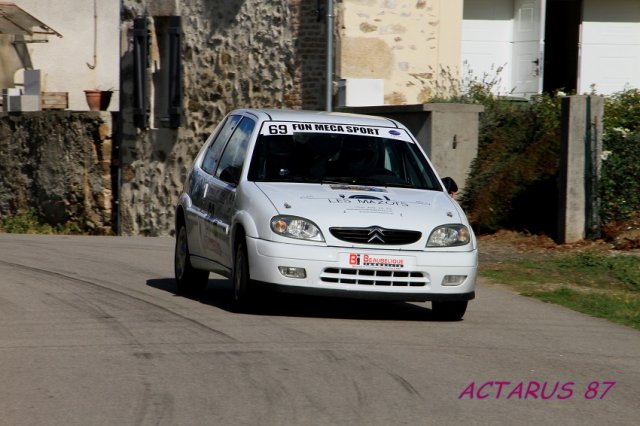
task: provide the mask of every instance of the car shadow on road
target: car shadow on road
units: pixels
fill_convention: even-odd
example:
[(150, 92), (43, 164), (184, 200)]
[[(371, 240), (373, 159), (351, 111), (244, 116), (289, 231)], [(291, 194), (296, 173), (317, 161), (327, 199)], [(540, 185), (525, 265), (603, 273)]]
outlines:
[[(417, 303), (377, 301), (312, 296), (307, 296), (267, 292), (261, 292), (256, 295), (255, 301), (244, 314), (253, 315), (348, 319), (383, 320), (412, 321), (438, 321), (433, 317), (429, 302)], [(147, 279), (147, 285), (151, 287), (171, 293), (177, 297), (183, 297), (230, 312), (234, 312), (231, 296), (231, 282), (226, 279), (210, 279), (208, 285), (204, 291), (198, 294), (186, 294), (178, 293), (174, 278)]]

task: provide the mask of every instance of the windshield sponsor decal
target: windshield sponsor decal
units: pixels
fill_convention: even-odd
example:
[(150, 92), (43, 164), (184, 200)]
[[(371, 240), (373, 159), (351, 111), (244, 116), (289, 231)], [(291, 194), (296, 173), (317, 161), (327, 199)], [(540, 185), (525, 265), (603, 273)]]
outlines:
[(407, 132), (402, 129), (384, 127), (349, 124), (315, 123), (286, 122), (269, 121), (262, 124), (261, 135), (292, 135), (295, 133), (321, 133), (346, 134), (383, 137), (408, 141), (412, 141)]

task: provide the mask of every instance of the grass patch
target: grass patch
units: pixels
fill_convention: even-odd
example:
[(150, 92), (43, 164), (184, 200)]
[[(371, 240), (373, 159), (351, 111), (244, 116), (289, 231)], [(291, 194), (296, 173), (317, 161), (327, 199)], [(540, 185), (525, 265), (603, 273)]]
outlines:
[(509, 261), (480, 268), (480, 275), (498, 283), (511, 286), (523, 294), (548, 302), (554, 303), (597, 317), (604, 318), (636, 328), (640, 330), (640, 257), (632, 255), (610, 255), (597, 252), (582, 252), (582, 253), (535, 260), (530, 259)]
[(606, 319), (639, 329), (640, 329), (640, 295), (622, 294), (585, 293), (564, 287), (551, 291), (534, 291), (527, 295), (532, 296), (544, 301), (561, 305), (577, 311), (597, 317)]
[(598, 253), (588, 252), (584, 252), (573, 256), (562, 258), (557, 261), (559, 267), (571, 270), (579, 274), (582, 280), (587, 279), (589, 283), (599, 287), (604, 286), (606, 289), (607, 283), (613, 282), (623, 286), (628, 290), (634, 292), (640, 291), (640, 258), (632, 255), (606, 255)]

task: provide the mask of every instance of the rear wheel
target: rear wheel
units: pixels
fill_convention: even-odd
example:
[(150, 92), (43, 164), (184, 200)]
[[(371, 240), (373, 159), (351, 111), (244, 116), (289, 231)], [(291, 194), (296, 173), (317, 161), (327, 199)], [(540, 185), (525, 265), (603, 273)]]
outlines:
[(432, 301), (432, 312), (435, 319), (443, 321), (458, 321), (462, 319), (467, 309), (468, 301)]
[(245, 237), (243, 236), (239, 236), (240, 241), (237, 245), (235, 253), (232, 273), (233, 293), (233, 307), (236, 312), (243, 312), (247, 311), (251, 301), (251, 282), (249, 272), (249, 263), (246, 246)]
[(177, 231), (175, 248), (174, 265), (175, 278), (177, 286), (179, 292), (184, 293), (198, 293), (204, 290), (208, 282), (209, 272), (204, 270), (195, 269), (191, 264), (188, 243), (186, 227), (184, 223), (180, 223)]

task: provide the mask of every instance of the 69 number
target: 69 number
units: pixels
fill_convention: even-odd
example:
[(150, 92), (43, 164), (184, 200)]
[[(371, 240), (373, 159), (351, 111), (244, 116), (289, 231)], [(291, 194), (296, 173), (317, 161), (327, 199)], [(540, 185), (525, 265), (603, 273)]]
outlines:
[(279, 125), (270, 125), (268, 129), (269, 133), (269, 134), (273, 135), (282, 134), (287, 134), (287, 127), (284, 123)]

